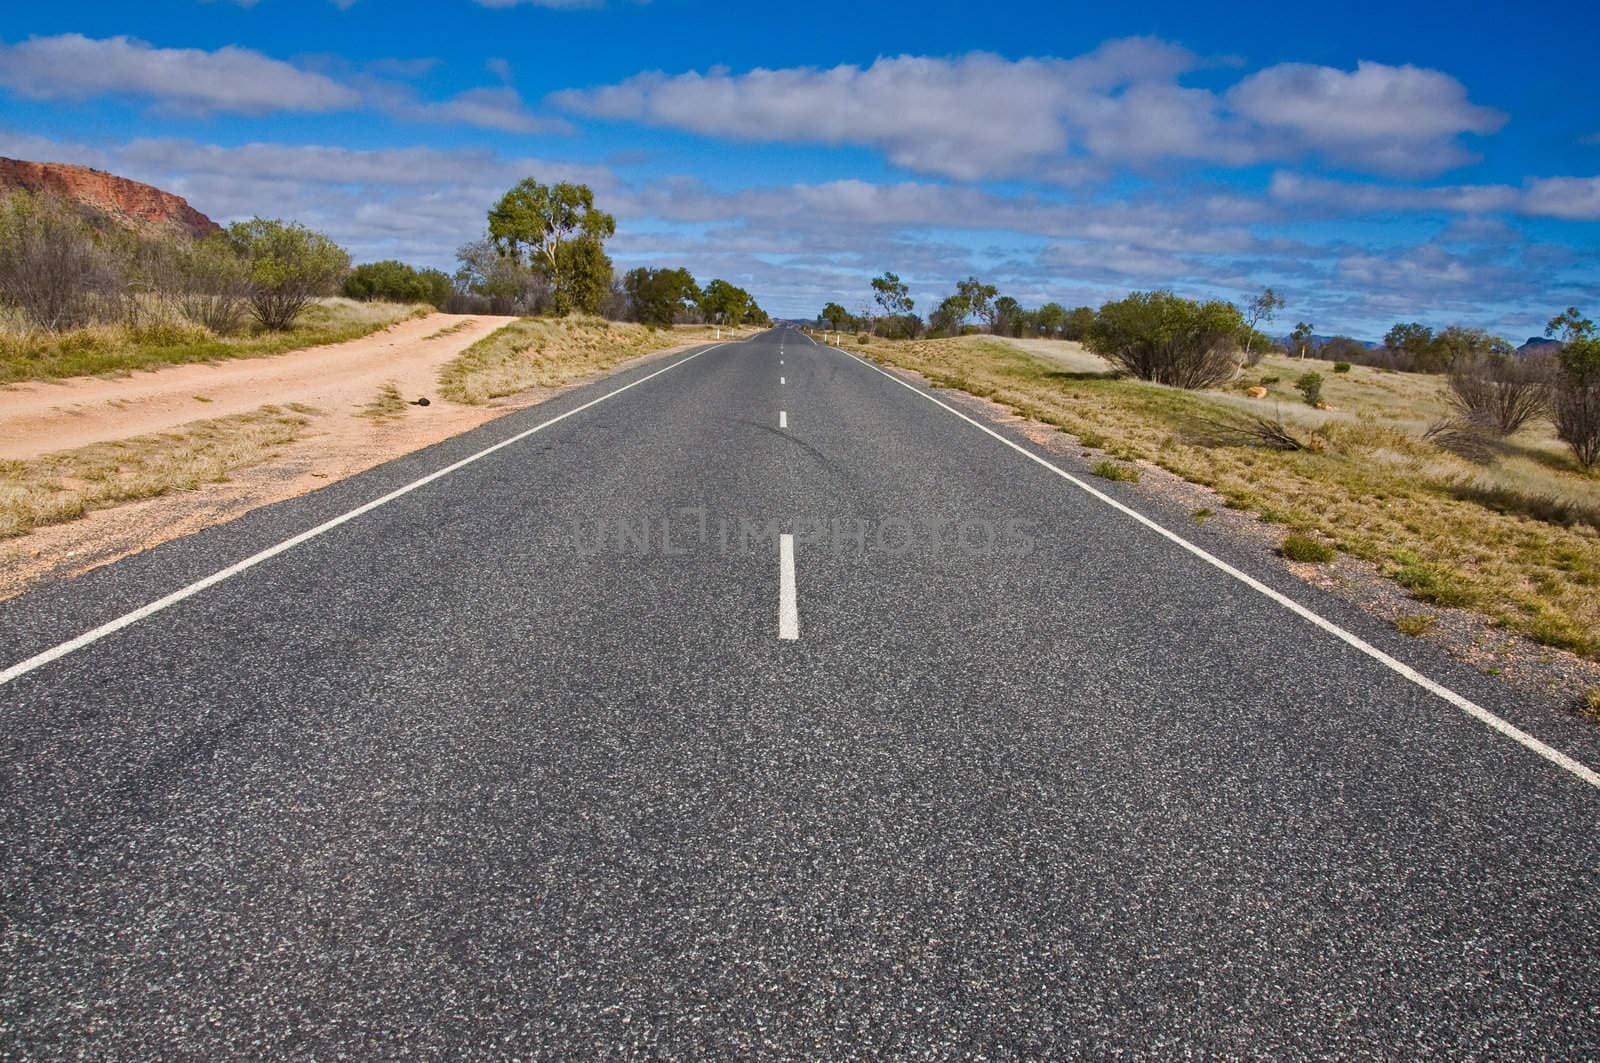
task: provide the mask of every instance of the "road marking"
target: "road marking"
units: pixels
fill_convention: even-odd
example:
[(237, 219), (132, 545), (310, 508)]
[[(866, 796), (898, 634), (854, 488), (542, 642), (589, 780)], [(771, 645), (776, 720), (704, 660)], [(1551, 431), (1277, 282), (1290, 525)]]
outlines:
[(786, 385), (786, 378), (780, 374), (780, 385)]
[(41, 667), (151, 616), (257, 565), (476, 462), (494, 453), (684, 364), (725, 344), (715, 344), (504, 440), (268, 548), (52, 648), (0, 671), (0, 687)]
[(874, 364), (848, 352), (840, 352), (952, 414), (1052, 472), (1088, 494), (1129, 517), (1364, 654), (1404, 678), (1596, 788), (1600, 788), (1600, 773), (1526, 732), (1496, 714), (1426, 676), (1349, 631), (1235, 567), (1174, 532), (930, 394)]
[(781, 534), (780, 541), (779, 640), (797, 640), (799, 636), (799, 623), (795, 576), (793, 535)]
[(785, 411), (779, 411), (779, 429), (787, 429), (787, 420)]

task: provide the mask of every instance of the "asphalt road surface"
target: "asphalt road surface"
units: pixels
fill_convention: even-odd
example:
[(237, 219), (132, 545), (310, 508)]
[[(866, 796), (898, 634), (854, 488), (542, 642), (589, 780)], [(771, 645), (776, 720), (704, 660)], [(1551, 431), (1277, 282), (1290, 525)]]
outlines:
[(21, 1059), (344, 1058), (1594, 1058), (1600, 1055), (1600, 829), (1600, 740), (1577, 719), (1522, 704), (1504, 688), (1363, 616), (1125, 484), (1082, 485), (878, 369), (784, 329), (635, 369), (318, 492), (0, 605), (0, 808), (0, 1057)]

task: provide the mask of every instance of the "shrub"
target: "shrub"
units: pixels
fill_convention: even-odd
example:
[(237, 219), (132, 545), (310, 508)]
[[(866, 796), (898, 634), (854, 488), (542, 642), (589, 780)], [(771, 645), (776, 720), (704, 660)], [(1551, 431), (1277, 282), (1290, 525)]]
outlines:
[(1295, 533), (1286, 537), (1280, 547), (1280, 555), (1291, 561), (1314, 563), (1325, 563), (1333, 560), (1336, 555), (1335, 550), (1327, 544), (1303, 534)]
[(1121, 482), (1138, 482), (1141, 472), (1135, 467), (1122, 465), (1109, 461), (1101, 461), (1094, 466), (1092, 470), (1093, 474), (1107, 480)]
[(1334, 364), (1333, 371), (1339, 374), (1345, 374), (1351, 372), (1352, 366), (1350, 362), (1339, 361)]
[(1558, 436), (1569, 445), (1581, 466), (1588, 471), (1600, 463), (1600, 340), (1584, 337), (1569, 341), (1560, 353), (1560, 374), (1555, 397), (1555, 419)]
[(871, 336), (866, 333), (859, 333), (856, 338), (856, 342), (864, 345), (869, 343)]
[(1202, 388), (1226, 381), (1234, 371), (1233, 352), (1245, 324), (1238, 310), (1230, 304), (1214, 300), (1203, 304), (1178, 297), (1169, 291), (1136, 292), (1121, 301), (1108, 302), (1102, 306), (1084, 340), (1087, 348), (1143, 379), (1189, 389)]
[(86, 222), (56, 197), (16, 193), (0, 201), (0, 299), (18, 309), (30, 323), (49, 332), (79, 327), (114, 316), (123, 281), (119, 264)]
[(1464, 419), (1482, 430), (1502, 437), (1509, 436), (1550, 407), (1550, 374), (1547, 363), (1537, 358), (1520, 358), (1508, 355), (1492, 355), (1459, 360), (1448, 377), (1449, 391), (1446, 399)]
[(1315, 407), (1321, 403), (1321, 391), (1324, 378), (1317, 372), (1308, 372), (1298, 377), (1294, 386), (1299, 390), (1307, 404)]
[(1456, 419), (1448, 419), (1433, 423), (1423, 434), (1422, 439), (1469, 461), (1480, 464), (1489, 464), (1499, 455), (1501, 448), (1498, 440), (1494, 439), (1475, 422)]
[(288, 330), (302, 311), (314, 298), (332, 293), (350, 264), (348, 254), (328, 237), (296, 223), (258, 218), (231, 225), (227, 237), (235, 252), (246, 262), (251, 288), (251, 310), (263, 328), (276, 331)]
[(175, 270), (176, 301), (179, 311), (190, 321), (220, 335), (227, 335), (240, 330), (248, 310), (251, 291), (246, 262), (241, 259), (225, 236), (218, 236), (181, 247), (177, 250)]
[(344, 281), (342, 292), (346, 297), (366, 301), (379, 300), (402, 303), (427, 303), (441, 308), (455, 292), (450, 277), (439, 270), (418, 270), (394, 259), (358, 265)]

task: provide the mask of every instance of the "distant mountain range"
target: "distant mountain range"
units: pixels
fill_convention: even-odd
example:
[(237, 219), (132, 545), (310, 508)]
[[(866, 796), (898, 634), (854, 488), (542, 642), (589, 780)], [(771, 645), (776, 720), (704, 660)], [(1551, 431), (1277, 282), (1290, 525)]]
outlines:
[(185, 199), (152, 186), (87, 167), (63, 164), (33, 162), (0, 157), (0, 196), (15, 190), (53, 194), (75, 205), (88, 221), (102, 228), (123, 228), (154, 235), (168, 235), (199, 239), (222, 231), (220, 225), (189, 205)]

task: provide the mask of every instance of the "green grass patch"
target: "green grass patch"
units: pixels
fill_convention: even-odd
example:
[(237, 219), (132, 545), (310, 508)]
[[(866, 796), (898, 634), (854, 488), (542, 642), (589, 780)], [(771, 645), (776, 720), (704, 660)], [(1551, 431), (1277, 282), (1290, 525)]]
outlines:
[(1280, 546), (1280, 554), (1285, 558), (1292, 561), (1311, 563), (1325, 563), (1333, 561), (1337, 552), (1329, 545), (1319, 540), (1303, 534), (1295, 533), (1287, 536)]
[(1138, 482), (1140, 478), (1140, 472), (1136, 467), (1120, 464), (1110, 461), (1101, 461), (1094, 466), (1092, 470), (1093, 474), (1107, 480), (1119, 482)]

